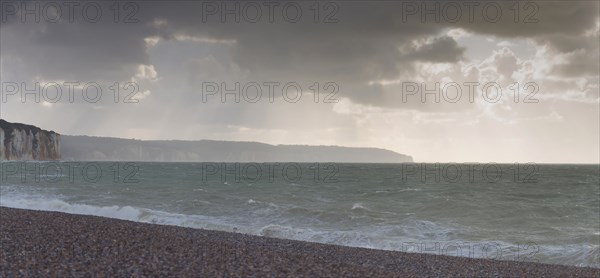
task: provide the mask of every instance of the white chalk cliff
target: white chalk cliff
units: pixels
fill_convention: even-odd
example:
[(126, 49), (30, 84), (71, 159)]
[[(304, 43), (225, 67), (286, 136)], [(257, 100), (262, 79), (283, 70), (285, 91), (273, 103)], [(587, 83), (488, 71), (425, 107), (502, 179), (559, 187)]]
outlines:
[(0, 160), (56, 160), (60, 159), (60, 135), (52, 131), (47, 131), (31, 125), (16, 123), (10, 123), (0, 118)]

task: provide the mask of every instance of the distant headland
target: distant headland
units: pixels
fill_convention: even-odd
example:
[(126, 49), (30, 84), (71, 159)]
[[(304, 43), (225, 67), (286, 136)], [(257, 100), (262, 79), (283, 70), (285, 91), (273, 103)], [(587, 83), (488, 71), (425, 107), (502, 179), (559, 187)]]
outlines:
[(16, 123), (10, 123), (0, 119), (0, 142), (4, 142), (0, 148), (0, 159), (5, 160), (53, 160), (94, 161), (129, 161), (182, 162), (329, 162), (352, 163), (392, 163), (413, 162), (413, 157), (388, 150), (376, 148), (363, 148), (332, 146), (284, 145), (273, 145), (255, 142), (216, 141), (212, 140), (187, 141), (175, 140), (140, 140), (104, 137), (77, 136), (61, 135), (52, 131), (46, 131), (34, 126)]

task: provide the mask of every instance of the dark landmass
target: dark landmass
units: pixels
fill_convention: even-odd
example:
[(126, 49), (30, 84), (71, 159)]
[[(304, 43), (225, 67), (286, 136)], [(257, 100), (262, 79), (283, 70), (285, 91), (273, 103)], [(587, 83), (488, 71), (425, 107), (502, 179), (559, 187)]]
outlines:
[(167, 141), (144, 141), (140, 140), (102, 137), (74, 136), (62, 135), (62, 157), (67, 160), (88, 161), (155, 161), (178, 162), (329, 162), (352, 163), (391, 163), (412, 162), (412, 157), (384, 149), (370, 148), (356, 148), (332, 146), (277, 145), (252, 142), (214, 141), (210, 140), (190, 141), (171, 140)]
[(164, 162), (328, 162), (351, 163), (391, 163), (412, 162), (412, 157), (384, 149), (372, 148), (357, 148), (333, 146), (273, 145), (255, 142), (215, 141), (211, 140), (189, 141), (172, 140), (168, 141), (146, 141), (131, 139), (100, 137), (60, 135), (52, 131), (47, 131), (31, 125), (12, 123), (0, 119), (0, 160), (56, 160), (60, 159), (79, 161), (141, 161)]
[(0, 118), (0, 160), (56, 160), (60, 159), (60, 135), (52, 131), (43, 130), (35, 126), (17, 123), (10, 123)]
[(254, 236), (223, 232), (139, 223), (100, 217), (15, 209), (0, 207), (0, 277), (145, 277), (149, 276), (168, 277), (600, 277), (600, 269), (522, 262), (502, 261), (365, 249)]

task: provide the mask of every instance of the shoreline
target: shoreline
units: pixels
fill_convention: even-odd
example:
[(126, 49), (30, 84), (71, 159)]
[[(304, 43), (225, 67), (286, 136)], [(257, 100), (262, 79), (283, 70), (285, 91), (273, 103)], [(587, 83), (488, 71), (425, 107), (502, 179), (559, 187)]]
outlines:
[(360, 248), (265, 237), (234, 233), (135, 222), (102, 217), (0, 207), (0, 276), (6, 277), (21, 276), (157, 276), (268, 276), (369, 277), (429, 277), (440, 276), (463, 277), (512, 277), (516, 276), (573, 277), (600, 277), (600, 269), (595, 268), (525, 262), (493, 260)]

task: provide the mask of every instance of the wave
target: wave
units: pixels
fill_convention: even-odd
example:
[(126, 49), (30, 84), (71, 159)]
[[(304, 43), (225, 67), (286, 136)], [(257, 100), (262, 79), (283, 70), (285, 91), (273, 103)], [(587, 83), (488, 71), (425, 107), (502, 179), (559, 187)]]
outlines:
[(219, 218), (200, 215), (187, 215), (131, 206), (119, 206), (115, 205), (109, 206), (100, 206), (84, 204), (69, 203), (59, 198), (36, 196), (6, 196), (7, 194), (0, 195), (0, 206), (22, 209), (24, 209), (61, 212), (65, 213), (81, 215), (90, 215), (146, 223), (196, 228), (231, 231), (230, 226), (222, 222)]
[[(521, 245), (505, 242), (468, 242), (455, 235), (460, 231), (464, 231), (465, 227), (452, 227), (429, 221), (411, 218), (401, 225), (374, 225), (370, 227), (361, 227), (334, 230), (330, 227), (303, 227), (289, 223), (294, 220), (283, 221), (287, 225), (262, 222), (252, 225), (244, 224), (234, 217), (220, 216), (219, 217), (193, 214), (183, 214), (126, 205), (121, 206), (117, 205), (105, 206), (67, 202), (60, 196), (42, 192), (37, 193), (9, 190), (3, 185), (0, 197), (0, 206), (23, 209), (54, 211), (73, 214), (98, 216), (146, 223), (242, 233), (261, 236), (366, 248), (477, 258), (488, 258), (506, 260), (520, 260), (583, 266), (600, 267), (600, 249), (599, 245), (577, 244), (564, 246), (549, 245), (531, 246), (526, 249)], [(354, 203), (352, 210), (368, 210), (362, 203)], [(250, 198), (247, 203), (254, 206), (261, 203)], [(274, 205), (266, 202), (267, 207)]]

